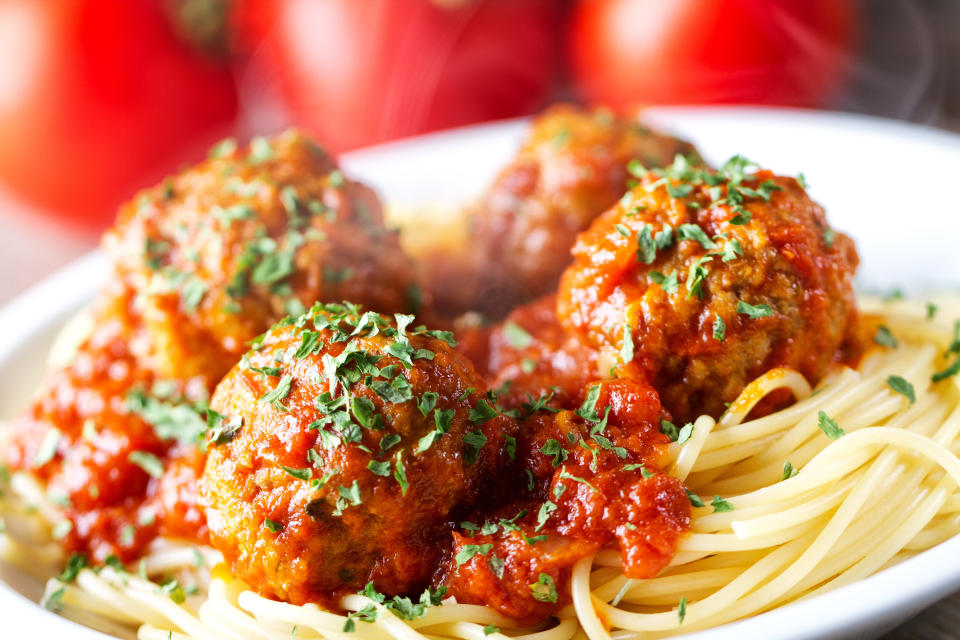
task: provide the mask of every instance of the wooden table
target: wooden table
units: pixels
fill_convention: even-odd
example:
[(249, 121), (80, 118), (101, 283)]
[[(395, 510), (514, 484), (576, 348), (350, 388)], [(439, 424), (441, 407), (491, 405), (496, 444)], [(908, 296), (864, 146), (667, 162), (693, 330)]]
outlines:
[(951, 640), (960, 638), (960, 592), (945, 598), (922, 612), (904, 624), (885, 635), (882, 640)]

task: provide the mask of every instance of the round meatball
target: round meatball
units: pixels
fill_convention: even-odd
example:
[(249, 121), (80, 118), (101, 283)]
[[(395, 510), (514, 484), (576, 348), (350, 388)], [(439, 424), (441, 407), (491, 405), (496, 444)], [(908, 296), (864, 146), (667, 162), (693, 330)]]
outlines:
[(580, 236), (574, 250), (575, 261), (563, 274), (558, 297), (558, 315), (563, 327), (600, 352), (598, 373), (645, 379), (659, 391), (664, 405), (679, 420), (691, 420), (703, 412), (717, 417), (752, 379), (775, 366), (792, 367), (815, 383), (833, 361), (855, 323), (856, 311), (852, 282), (858, 259), (852, 240), (829, 227), (823, 209), (809, 198), (798, 181), (759, 169), (737, 156), (718, 171), (696, 168), (680, 160), (662, 171), (637, 169), (641, 182)]
[(620, 118), (607, 109), (588, 110), (560, 104), (534, 119), (526, 141), (514, 160), (500, 173), (472, 213), (468, 247), (461, 247), (452, 255), (429, 255), (426, 276), (439, 308), (454, 313), (477, 309), (491, 317), (500, 317), (511, 308), (554, 290), (562, 270), (571, 262), (570, 252), (577, 234), (623, 195), (628, 185), (627, 163), (636, 159), (652, 167), (670, 163), (678, 153), (699, 161), (695, 148), (687, 142), (652, 131), (633, 117)]
[(235, 574), (258, 587), (261, 592), (287, 601), (333, 603), (336, 592), (355, 591), (372, 580), (379, 591), (391, 594), (409, 593), (424, 588), (450, 540), (451, 523), (472, 508), (496, 470), (506, 465), (517, 422), (501, 415), (484, 396), (484, 382), (469, 361), (450, 347), (450, 335), (409, 326), (412, 317), (398, 315), (396, 321), (349, 306), (318, 305), (312, 313), (273, 328), (216, 388), (211, 404), (222, 427), (214, 434), (202, 480), (201, 492), (214, 546), (222, 551)]
[(183, 379), (203, 375), (212, 387), (242, 355), (248, 342), (286, 314), (300, 314), (315, 301), (350, 300), (384, 312), (407, 312), (416, 284), (412, 265), (398, 244), (397, 234), (384, 226), (380, 204), (371, 189), (345, 178), (330, 155), (309, 139), (293, 130), (272, 139), (258, 138), (243, 149), (226, 140), (205, 161), (140, 194), (120, 209), (116, 225), (105, 235), (104, 246), (114, 264), (117, 277), (136, 294), (137, 312), (144, 320), (145, 335), (133, 345), (136, 356), (162, 376)]

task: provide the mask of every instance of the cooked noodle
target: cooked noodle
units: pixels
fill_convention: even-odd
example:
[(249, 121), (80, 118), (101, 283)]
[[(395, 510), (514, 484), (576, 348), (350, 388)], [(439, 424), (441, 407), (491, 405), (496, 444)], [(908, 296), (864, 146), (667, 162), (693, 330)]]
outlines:
[[(48, 579), (45, 601), (71, 619), (119, 636), (161, 640), (169, 638), (329, 638), (335, 640), (420, 640), (424, 638), (567, 640), (576, 636), (599, 640), (629, 637), (654, 638), (718, 626), (861, 579), (960, 533), (960, 375), (933, 384), (931, 376), (949, 365), (944, 353), (955, 338), (954, 320), (960, 316), (960, 299), (937, 299), (939, 310), (932, 318), (924, 305), (903, 301), (860, 300), (863, 312), (878, 315), (899, 341), (899, 347), (870, 350), (856, 370), (838, 367), (813, 390), (798, 373), (777, 368), (752, 382), (717, 422), (705, 415), (695, 422), (693, 434), (683, 445), (670, 444), (666, 468), (700, 496), (705, 506), (693, 509), (692, 527), (671, 563), (656, 579), (632, 580), (621, 574), (617, 549), (609, 548), (576, 564), (571, 581), (572, 603), (542, 628), (522, 628), (490, 608), (447, 600), (412, 620), (404, 620), (389, 609), (359, 594), (342, 599), (344, 611), (376, 610), (374, 623), (353, 617), (354, 631), (344, 631), (349, 617), (324, 611), (313, 605), (296, 606), (263, 598), (227, 571), (216, 551), (167, 542), (153, 546), (139, 567), (84, 569), (67, 585), (52, 577), (66, 560), (50, 533), (56, 510), (43, 504), (43, 488), (22, 474), (6, 480), (0, 509), (7, 527), (0, 537), (0, 559)], [(784, 387), (797, 399), (792, 406), (758, 419), (744, 421), (758, 401)], [(180, 585), (196, 586), (198, 592), (177, 603), (153, 576), (177, 576)], [(889, 375), (902, 376), (914, 386), (915, 402), (888, 386)], [(838, 424), (845, 434), (831, 440), (821, 428), (821, 411)]]

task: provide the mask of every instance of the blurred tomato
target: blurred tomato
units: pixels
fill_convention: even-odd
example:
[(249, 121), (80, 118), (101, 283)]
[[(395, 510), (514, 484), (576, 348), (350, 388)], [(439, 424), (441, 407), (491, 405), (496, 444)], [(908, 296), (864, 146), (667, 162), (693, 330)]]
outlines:
[(586, 99), (626, 109), (639, 103), (746, 103), (809, 106), (820, 105), (838, 89), (850, 67), (850, 52), (855, 42), (859, 15), (855, 0), (581, 0), (575, 9), (570, 32), (570, 52), (577, 86)]
[(72, 0), (66, 3), (31, 0), (0, 0), (0, 125), (0, 179), (33, 204), (69, 215), (73, 220), (99, 226), (113, 219), (115, 207), (137, 188), (151, 183), (227, 131), (236, 115), (237, 102), (234, 84), (226, 67), (210, 61), (175, 36), (164, 0)]
[(431, 130), (528, 113), (544, 104), (552, 87), (559, 49), (558, 32), (561, 4), (552, 0), (248, 0), (241, 2), (240, 20), (269, 70), (275, 73), (286, 107), (294, 121), (313, 130), (328, 147), (341, 150)]

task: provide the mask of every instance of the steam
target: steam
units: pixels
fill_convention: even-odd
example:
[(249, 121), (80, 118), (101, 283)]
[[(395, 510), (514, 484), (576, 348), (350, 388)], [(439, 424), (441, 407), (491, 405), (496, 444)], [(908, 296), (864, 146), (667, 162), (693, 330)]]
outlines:
[(938, 22), (956, 25), (960, 14), (960, 6), (956, 3), (919, 3), (912, 0), (891, 0), (883, 2), (865, 2), (862, 28), (863, 38), (860, 49), (851, 62), (851, 77), (847, 88), (833, 106), (842, 110), (868, 113), (893, 118), (933, 124), (938, 122), (942, 115), (945, 91), (943, 71), (938, 63), (937, 36), (933, 25)]

